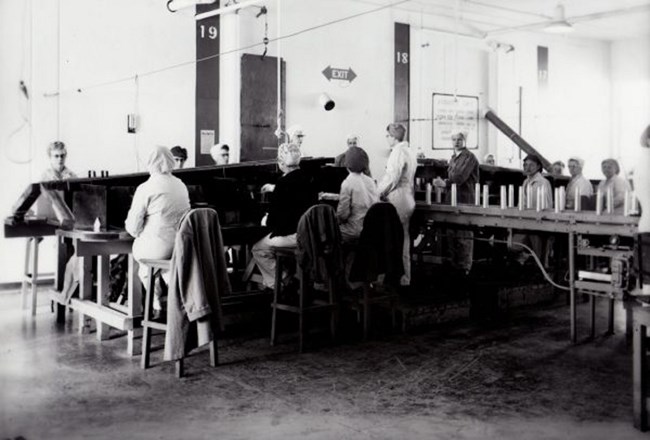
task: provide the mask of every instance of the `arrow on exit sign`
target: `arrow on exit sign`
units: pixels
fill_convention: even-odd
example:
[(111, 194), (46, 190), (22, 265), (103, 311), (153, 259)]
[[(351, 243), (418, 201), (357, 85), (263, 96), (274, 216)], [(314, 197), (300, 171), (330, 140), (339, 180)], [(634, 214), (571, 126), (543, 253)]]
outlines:
[(332, 79), (352, 82), (357, 76), (351, 68), (347, 69), (334, 68), (329, 66), (322, 71), (322, 73), (330, 82)]

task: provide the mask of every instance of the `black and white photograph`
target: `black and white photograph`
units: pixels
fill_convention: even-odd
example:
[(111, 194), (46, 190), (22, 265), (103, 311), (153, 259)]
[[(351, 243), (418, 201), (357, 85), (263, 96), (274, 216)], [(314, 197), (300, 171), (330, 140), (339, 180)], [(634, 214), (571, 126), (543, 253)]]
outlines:
[(369, 440), (643, 440), (650, 431), (650, 0), (0, 0), (0, 323), (0, 440), (78, 439)]

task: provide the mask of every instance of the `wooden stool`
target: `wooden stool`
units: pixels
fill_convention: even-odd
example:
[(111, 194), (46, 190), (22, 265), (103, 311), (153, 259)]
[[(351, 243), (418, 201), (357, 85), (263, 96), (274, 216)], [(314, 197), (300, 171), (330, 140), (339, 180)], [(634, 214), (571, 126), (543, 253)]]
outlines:
[(299, 264), (297, 268), (297, 275), (299, 279), (298, 300), (298, 305), (279, 302), (280, 295), (282, 288), (282, 271), (284, 262), (295, 261), (295, 254), (296, 250), (293, 248), (276, 248), (276, 261), (275, 284), (272, 306), (272, 323), (270, 344), (273, 346), (276, 340), (276, 333), (277, 311), (280, 310), (298, 314), (299, 320), (299, 350), (302, 354), (304, 350), (305, 320), (305, 315), (309, 312), (320, 310), (330, 310), (331, 314), (330, 323), (330, 330), (333, 341), (336, 337), (337, 317), (337, 309), (338, 305), (335, 296), (335, 280), (328, 279), (327, 286), (328, 299), (324, 300), (314, 299), (308, 306), (306, 303), (308, 290), (313, 288), (307, 280), (307, 274), (302, 271)]
[[(39, 277), (51, 276), (52, 274), (38, 274), (39, 252), (39, 246), (43, 239), (43, 237), (28, 237), (26, 241), (25, 261), (24, 268), (24, 274), (21, 291), (22, 309), (27, 309), (27, 289), (28, 285), (31, 285), (31, 315), (35, 317), (37, 304), (37, 288)], [(33, 253), (31, 252), (32, 242), (33, 244)]]
[[(144, 312), (142, 321), (143, 335), (141, 364), (141, 368), (145, 369), (149, 368), (150, 358), (152, 329), (156, 329), (165, 332), (167, 331), (167, 323), (153, 321), (151, 315), (152, 310), (155, 284), (155, 276), (156, 270), (169, 270), (170, 266), (171, 260), (163, 260), (143, 259), (139, 263), (149, 267), (149, 281), (145, 296)], [(210, 366), (215, 367), (218, 363), (218, 354), (216, 337), (210, 344)], [(176, 377), (181, 378), (184, 374), (184, 359), (175, 360), (175, 371)]]

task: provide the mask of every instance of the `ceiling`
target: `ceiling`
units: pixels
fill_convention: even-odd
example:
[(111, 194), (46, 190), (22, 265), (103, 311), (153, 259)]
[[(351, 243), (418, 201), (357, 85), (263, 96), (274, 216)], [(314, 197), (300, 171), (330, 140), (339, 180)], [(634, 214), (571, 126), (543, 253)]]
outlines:
[[(445, 17), (453, 21), (459, 16), (462, 24), (479, 34), (484, 33), (490, 36), (519, 30), (542, 32), (546, 23), (552, 20), (558, 0), (411, 0), (394, 7), (402, 10)], [(650, 37), (650, 0), (559, 0), (565, 9), (566, 20), (575, 28), (571, 36), (609, 41), (646, 36)], [(394, 3), (399, 0), (354, 0), (370, 4), (385, 5)]]

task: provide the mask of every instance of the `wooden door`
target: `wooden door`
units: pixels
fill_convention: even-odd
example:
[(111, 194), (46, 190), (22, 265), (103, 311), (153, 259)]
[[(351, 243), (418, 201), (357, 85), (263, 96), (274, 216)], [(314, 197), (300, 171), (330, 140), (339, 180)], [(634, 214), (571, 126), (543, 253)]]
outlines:
[[(275, 158), (277, 154), (278, 140), (275, 133), (277, 126), (277, 57), (262, 57), (258, 55), (244, 54), (241, 61), (241, 112), (240, 116), (241, 126), (241, 161), (248, 161)], [(282, 108), (285, 108), (285, 62), (281, 61), (281, 72), (281, 96)], [(281, 127), (284, 131), (284, 114), (281, 120)]]

